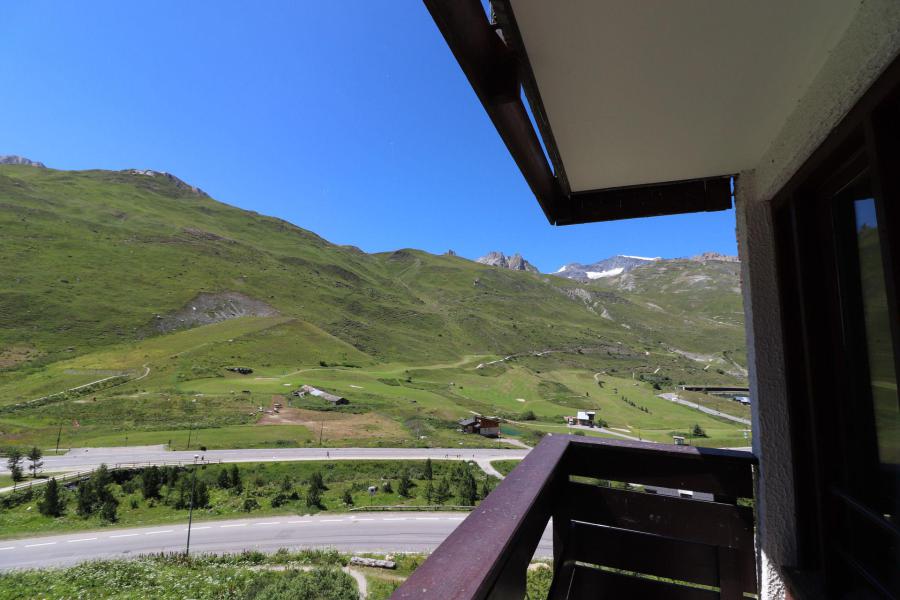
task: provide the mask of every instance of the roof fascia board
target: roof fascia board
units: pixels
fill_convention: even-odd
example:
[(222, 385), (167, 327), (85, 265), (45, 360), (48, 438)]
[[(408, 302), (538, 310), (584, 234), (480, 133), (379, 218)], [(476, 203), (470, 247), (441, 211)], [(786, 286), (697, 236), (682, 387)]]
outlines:
[(553, 166), (553, 172), (558, 180), (564, 196), (569, 196), (571, 191), (566, 172), (546, 111), (535, 77), (527, 51), (522, 40), (516, 19), (511, 5), (510, 0), (490, 0), (494, 18), (508, 47), (518, 56), (519, 75), (536, 124), (550, 160)]
[(556, 225), (568, 225), (604, 221), (688, 213), (726, 210), (732, 207), (731, 175), (718, 177), (579, 192), (572, 193), (566, 210), (560, 212)]
[(425, 5), (476, 93), (551, 224), (556, 223), (555, 212), (564, 197), (558, 181), (553, 174), (520, 96), (519, 69), (515, 55), (506, 45), (489, 22), (482, 6), (480, 0), (424, 0)]

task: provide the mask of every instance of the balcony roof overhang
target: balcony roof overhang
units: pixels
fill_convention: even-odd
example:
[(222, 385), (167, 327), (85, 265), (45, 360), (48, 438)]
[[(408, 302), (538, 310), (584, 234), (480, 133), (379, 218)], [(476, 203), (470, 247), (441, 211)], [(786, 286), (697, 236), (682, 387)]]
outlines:
[[(732, 202), (731, 177), (758, 164), (859, 8), (860, 2), (843, 0), (758, 0), (751, 2), (695, 0), (691, 2), (602, 0), (550, 3), (540, 0), (491, 0), (494, 22), (489, 21), (480, 0), (423, 0), (550, 222), (559, 225), (731, 208)], [(523, 91), (534, 118), (534, 126), (522, 98)]]

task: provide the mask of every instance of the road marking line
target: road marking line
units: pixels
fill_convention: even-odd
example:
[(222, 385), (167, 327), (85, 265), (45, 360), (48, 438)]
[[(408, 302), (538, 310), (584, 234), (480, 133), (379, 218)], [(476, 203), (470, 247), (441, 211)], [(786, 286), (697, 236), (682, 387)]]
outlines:
[(288, 521), (287, 523), (292, 524), (299, 524), (310, 523), (310, 521), (308, 520), (296, 520), (292, 521)]
[(126, 534), (114, 535), (108, 536), (111, 538), (120, 538), (137, 536), (140, 534), (136, 533), (132, 533), (130, 534)]
[(144, 533), (144, 535), (152, 535), (166, 533), (172, 532), (175, 530), (159, 530), (161, 531), (156, 531)]
[(323, 519), (322, 522), (339, 522), (343, 521), (343, 519)]
[(256, 525), (276, 525), (279, 523), (275, 522), (258, 522), (260, 523), (256, 523)]
[(26, 548), (36, 547), (56, 544), (56, 542), (49, 542), (45, 543), (41, 543), (35, 544), (25, 545)]
[(385, 518), (384, 521), (403, 521), (408, 520), (405, 518)]
[(465, 520), (465, 517), (447, 517), (446, 519), (448, 520), (461, 521)]
[(355, 518), (352, 520), (359, 521), (372, 521), (375, 519), (371, 518)]
[(13, 546), (9, 546), (11, 547), (0, 547), (0, 550), (10, 550), (16, 548)]
[(87, 541), (92, 541), (98, 539), (95, 537), (91, 537), (93, 538), (85, 538), (70, 540), (67, 541), (67, 543), (73, 543)]
[(237, 524), (221, 525), (218, 527), (223, 528), (243, 527), (247, 526), (248, 525), (244, 523), (245, 524)]
[[(194, 530), (198, 530), (209, 529), (212, 527), (210, 526), (192, 526), (191, 529)], [(185, 531), (187, 531), (187, 528), (185, 528)]]
[(437, 517), (418, 517), (414, 519), (417, 520), (439, 520), (439, 518)]

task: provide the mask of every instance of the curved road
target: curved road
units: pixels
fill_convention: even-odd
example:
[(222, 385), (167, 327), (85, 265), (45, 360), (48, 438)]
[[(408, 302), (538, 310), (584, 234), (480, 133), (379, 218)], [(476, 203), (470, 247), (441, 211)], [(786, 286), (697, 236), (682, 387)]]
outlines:
[[(279, 549), (332, 548), (345, 552), (391, 553), (396, 552), (429, 552), (435, 549), (468, 514), (464, 513), (430, 512), (362, 512), (218, 521), (198, 521), (193, 525), (191, 535), (191, 553), (233, 553), (249, 550), (273, 552)], [(141, 554), (184, 551), (187, 532), (186, 523), (141, 528), (96, 530), (70, 534), (0, 541), (0, 570), (72, 565), (85, 560), (135, 557)], [(548, 527), (536, 552), (541, 556), (552, 556), (552, 536)]]

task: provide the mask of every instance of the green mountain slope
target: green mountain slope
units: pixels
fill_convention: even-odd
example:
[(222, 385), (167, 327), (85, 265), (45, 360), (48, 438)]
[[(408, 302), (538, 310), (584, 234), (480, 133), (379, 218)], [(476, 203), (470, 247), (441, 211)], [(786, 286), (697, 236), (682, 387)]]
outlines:
[[(478, 363), (506, 356), (554, 350), (539, 364), (518, 365), (540, 379), (555, 369), (579, 369), (588, 375), (604, 369), (646, 375), (647, 381), (740, 382), (745, 352), (736, 265), (666, 261), (632, 270), (629, 281), (578, 282), (557, 277), (485, 266), (456, 256), (437, 256), (412, 249), (372, 255), (334, 244), (289, 223), (219, 203), (177, 179), (153, 172), (65, 171), (0, 164), (0, 407), (9, 407), (109, 377), (144, 378), (106, 390), (118, 380), (100, 383), (88, 390), (106, 410), (89, 409), (79, 392), (0, 413), (0, 439), (44, 439), (60, 410), (81, 426), (112, 427), (123, 398), (158, 399), (135, 412), (135, 429), (167, 431), (189, 427), (187, 412), (171, 408), (200, 393), (225, 406), (206, 426), (229, 427), (256, 422), (250, 411), (263, 401), (236, 401), (231, 395), (256, 384), (233, 382), (223, 367), (246, 364), (274, 378), (315, 368), (353, 371), (382, 392), (372, 393), (367, 411), (402, 425), (396, 437), (420, 431), (415, 419), (438, 419), (450, 424), (460, 411), (487, 409), (491, 402), (444, 389), (454, 381), (474, 375)], [(402, 395), (379, 379), (404, 378), (409, 369), (433, 373), (445, 369), (423, 390), (406, 386)], [(265, 393), (283, 391), (297, 382), (286, 378), (265, 388)], [(417, 408), (399, 411), (396, 401), (418, 403)], [(338, 378), (345, 391), (363, 387)], [(165, 406), (175, 417), (152, 416)], [(711, 285), (689, 284), (699, 277)]]

